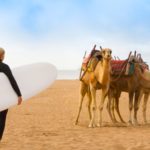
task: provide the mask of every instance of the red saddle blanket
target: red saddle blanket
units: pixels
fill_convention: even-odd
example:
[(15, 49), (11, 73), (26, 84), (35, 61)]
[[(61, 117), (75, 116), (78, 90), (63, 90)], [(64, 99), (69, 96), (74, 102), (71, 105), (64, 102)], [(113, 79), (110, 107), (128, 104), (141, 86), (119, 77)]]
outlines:
[(127, 60), (111, 60), (111, 72), (113, 75), (117, 75), (121, 73), (125, 73), (127, 64)]

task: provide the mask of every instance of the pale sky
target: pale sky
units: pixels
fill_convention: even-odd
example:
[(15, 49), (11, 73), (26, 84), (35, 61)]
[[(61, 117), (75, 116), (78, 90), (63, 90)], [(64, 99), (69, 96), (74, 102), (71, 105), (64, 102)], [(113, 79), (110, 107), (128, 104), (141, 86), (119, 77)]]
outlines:
[(136, 50), (141, 53), (145, 61), (147, 61), (149, 65), (150, 63), (149, 57), (150, 55), (150, 1), (149, 0), (0, 0), (0, 47), (3, 47), (6, 51), (6, 55), (5, 62), (14, 67), (35, 62), (49, 62), (55, 65), (59, 69), (77, 69), (80, 67), (85, 50), (89, 53), (95, 43), (98, 49), (100, 45), (103, 47), (107, 47), (112, 49), (113, 55), (118, 56), (122, 59), (126, 59), (130, 51)]

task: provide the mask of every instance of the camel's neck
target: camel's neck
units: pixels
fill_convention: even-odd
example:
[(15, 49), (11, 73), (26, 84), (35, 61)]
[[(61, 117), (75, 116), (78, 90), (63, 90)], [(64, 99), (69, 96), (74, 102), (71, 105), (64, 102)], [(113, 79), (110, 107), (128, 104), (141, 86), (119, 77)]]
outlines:
[(142, 74), (142, 77), (140, 79), (140, 84), (143, 88), (147, 88), (150, 89), (150, 80), (147, 80)]
[(140, 85), (144, 88), (146, 88), (150, 89), (150, 73), (148, 78), (148, 74), (143, 74), (138, 68), (138, 72), (136, 72)]
[(106, 66), (107, 67), (111, 68), (110, 67), (110, 60), (104, 59), (101, 61), (101, 63), (105, 70), (106, 69), (107, 70)]
[(110, 60), (103, 59), (103, 60), (99, 62), (97, 71), (98, 71), (97, 75), (97, 79), (99, 82), (100, 83), (104, 85), (108, 85), (108, 83), (110, 79)]
[(103, 76), (107, 75), (106, 76), (110, 74), (110, 60), (104, 59), (101, 61), (101, 65), (103, 69), (103, 71), (105, 75)]

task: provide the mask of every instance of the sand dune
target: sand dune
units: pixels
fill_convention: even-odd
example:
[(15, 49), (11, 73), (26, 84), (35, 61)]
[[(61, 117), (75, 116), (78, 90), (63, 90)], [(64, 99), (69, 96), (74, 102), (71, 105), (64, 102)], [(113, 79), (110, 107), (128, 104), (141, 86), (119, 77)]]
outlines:
[[(141, 106), (138, 114), (139, 126), (129, 126), (120, 124), (115, 127), (111, 122), (105, 107), (104, 106), (103, 121), (103, 127), (99, 128), (88, 128), (89, 120), (86, 105), (86, 98), (84, 102), (83, 107), (79, 121), (79, 125), (75, 126), (74, 123), (78, 107), (78, 102), (79, 82), (76, 80), (58, 80), (51, 87), (35, 97), (19, 106), (12, 107), (9, 111), (6, 124), (6, 127), (3, 139), (0, 144), (0, 149), (5, 150), (150, 150), (150, 139), (149, 141), (150, 134), (150, 124), (144, 126), (141, 111)], [(120, 100), (120, 105), (121, 113), (125, 121), (129, 120), (128, 119), (128, 98), (126, 93), (123, 93)], [(147, 114), (147, 117), (149, 122), (150, 111), (148, 109)], [(97, 94), (97, 99), (99, 99), (100, 91)], [(148, 102), (148, 107), (149, 109), (150, 105)], [(106, 101), (105, 104), (106, 107)]]

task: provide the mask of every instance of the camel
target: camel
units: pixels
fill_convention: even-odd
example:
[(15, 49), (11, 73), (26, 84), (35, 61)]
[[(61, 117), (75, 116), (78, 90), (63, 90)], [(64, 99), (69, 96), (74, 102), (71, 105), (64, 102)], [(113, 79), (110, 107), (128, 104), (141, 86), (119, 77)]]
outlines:
[[(138, 98), (139, 97), (141, 88), (137, 77), (135, 73), (131, 76), (127, 76), (129, 77), (121, 76), (118, 80), (114, 80), (117, 78), (111, 76), (110, 88), (108, 94), (108, 102), (107, 106), (109, 114), (111, 118), (114, 123), (117, 122), (114, 113), (114, 105), (117, 113), (122, 123), (126, 122), (122, 119), (119, 109), (119, 99), (121, 95), (121, 92), (128, 92), (129, 94), (129, 124), (132, 124), (132, 116), (133, 102), (133, 97), (135, 98), (134, 101), (134, 119), (133, 121), (135, 125), (137, 122), (136, 115)], [(110, 105), (111, 107), (111, 111), (113, 112), (110, 112)], [(114, 99), (115, 101), (112, 100)]]
[(143, 105), (143, 110), (142, 108), (143, 114), (144, 123), (147, 124), (146, 114), (147, 104), (150, 93), (150, 90), (149, 89), (145, 89), (143, 88), (141, 92), (141, 94), (139, 98), (138, 109), (139, 107), (139, 105), (143, 96), (144, 96)]
[(75, 124), (77, 125), (80, 114), (82, 106), (83, 100), (86, 94), (87, 94), (89, 100), (88, 105), (88, 109), (90, 120), (89, 127), (95, 127), (95, 120), (96, 104), (96, 90), (101, 89), (102, 91), (101, 97), (101, 101), (99, 107), (99, 117), (98, 124), (96, 125), (101, 126), (102, 124), (102, 112), (105, 98), (107, 94), (109, 88), (110, 80), (110, 67), (111, 53), (112, 53), (111, 49), (107, 48), (102, 49), (101, 47), (101, 53), (102, 57), (100, 61), (97, 63), (96, 68), (92, 71), (91, 72), (87, 71), (86, 72), (83, 77), (81, 82), (80, 83), (80, 92), (79, 107), (77, 116)]
[[(137, 117), (137, 113), (139, 106), (140, 100), (143, 94), (145, 94), (144, 96), (143, 113), (144, 120), (146, 123), (146, 107), (148, 96), (149, 96), (148, 89), (145, 89), (148, 88), (150, 88), (149, 84), (150, 78), (150, 73), (149, 76), (149, 80), (146, 84), (146, 82), (144, 78), (146, 78), (141, 76), (145, 75), (141, 73), (140, 66), (138, 62), (135, 66), (135, 70), (132, 76), (126, 77), (122, 76), (117, 80), (111, 76), (112, 81), (110, 84), (110, 89), (108, 93), (109, 98), (109, 102), (107, 106), (111, 118), (113, 122), (116, 122), (116, 119), (114, 113), (114, 105), (115, 103), (115, 108), (122, 123), (123, 122), (124, 122), (120, 114), (119, 107), (119, 98), (121, 94), (122, 91), (130, 93), (129, 94), (129, 112), (130, 110), (129, 117), (129, 121), (130, 125), (132, 123), (132, 119), (131, 114), (133, 106), (133, 97), (135, 94), (134, 109), (134, 115), (133, 122), (134, 124), (138, 124)], [(111, 99), (115, 98), (115, 102)], [(110, 112), (110, 105), (111, 107), (111, 111), (113, 112)], [(114, 83), (113, 81), (114, 79)], [(147, 87), (145, 88), (143, 87)]]
[[(149, 70), (145, 70), (143, 73), (141, 79), (142, 77), (142, 81), (140, 83), (142, 84), (142, 88), (139, 98), (138, 103), (138, 107), (136, 108), (139, 108), (139, 105), (143, 96), (144, 96), (143, 106), (143, 110), (141, 111), (143, 111), (143, 115), (144, 123), (146, 124), (147, 123), (146, 114), (147, 104), (150, 93), (149, 85), (148, 87), (146, 86), (150, 81), (150, 71)], [(148, 81), (145, 83), (148, 83), (143, 85), (142, 82), (143, 80), (146, 81), (144, 80)], [(145, 87), (147, 88), (144, 88)]]

